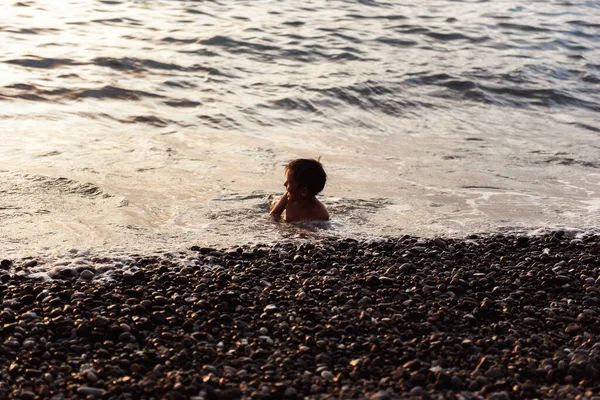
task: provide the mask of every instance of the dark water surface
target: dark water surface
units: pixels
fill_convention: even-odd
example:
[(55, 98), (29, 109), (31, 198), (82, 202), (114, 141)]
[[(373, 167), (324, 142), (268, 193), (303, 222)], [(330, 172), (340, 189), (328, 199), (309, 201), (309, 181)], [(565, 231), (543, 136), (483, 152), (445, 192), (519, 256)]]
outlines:
[(328, 234), (395, 234), (448, 235), (487, 231), (557, 227), (592, 229), (600, 223), (600, 4), (596, 1), (299, 1), (37, 1), (3, 2), (0, 6), (0, 118), (4, 133), (0, 151), (0, 187), (6, 195), (0, 200), (0, 236), (8, 253), (40, 251), (57, 247), (150, 248), (199, 243), (227, 245), (249, 241), (270, 241), (299, 234), (263, 219), (268, 194), (282, 192), (282, 167), (290, 158), (321, 155), (331, 178), (323, 197), (334, 215)]

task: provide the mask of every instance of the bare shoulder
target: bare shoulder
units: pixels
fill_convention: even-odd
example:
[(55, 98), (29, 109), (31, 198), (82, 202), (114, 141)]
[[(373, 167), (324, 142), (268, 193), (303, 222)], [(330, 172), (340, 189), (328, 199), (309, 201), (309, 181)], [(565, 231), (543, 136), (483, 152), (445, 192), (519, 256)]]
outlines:
[(329, 214), (326, 207), (325, 206), (322, 202), (315, 198), (315, 206), (313, 212), (314, 217), (313, 219), (317, 220), (321, 220), (325, 221), (329, 220)]

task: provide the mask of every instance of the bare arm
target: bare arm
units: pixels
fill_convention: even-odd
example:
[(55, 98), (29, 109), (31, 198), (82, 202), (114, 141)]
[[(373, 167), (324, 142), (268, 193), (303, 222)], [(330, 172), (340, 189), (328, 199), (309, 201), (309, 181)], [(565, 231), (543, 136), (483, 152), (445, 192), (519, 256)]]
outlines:
[(288, 194), (286, 191), (277, 203), (270, 211), (270, 215), (278, 216), (282, 216), (281, 215), (287, 206), (288, 202)]

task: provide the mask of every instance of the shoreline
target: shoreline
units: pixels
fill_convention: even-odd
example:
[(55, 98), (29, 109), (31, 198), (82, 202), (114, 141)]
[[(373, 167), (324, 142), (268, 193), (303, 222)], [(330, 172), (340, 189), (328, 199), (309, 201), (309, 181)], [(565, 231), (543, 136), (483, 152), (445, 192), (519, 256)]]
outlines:
[(594, 233), (576, 237), (562, 230), (533, 237), (508, 234), (472, 235), (464, 239), (403, 237), (363, 243), (352, 239), (325, 239), (299, 244), (287, 242), (225, 250), (195, 247), (177, 257), (131, 255), (131, 265), (95, 270), (88, 265), (53, 271), (53, 281), (24, 276), (25, 267), (3, 261), (0, 269), (1, 321), (0, 397), (21, 398), (201, 399), (274, 398), (369, 398), (381, 400), (417, 396), (424, 398), (567, 398), (600, 396), (600, 333), (598, 292), (600, 288), (600, 236)]

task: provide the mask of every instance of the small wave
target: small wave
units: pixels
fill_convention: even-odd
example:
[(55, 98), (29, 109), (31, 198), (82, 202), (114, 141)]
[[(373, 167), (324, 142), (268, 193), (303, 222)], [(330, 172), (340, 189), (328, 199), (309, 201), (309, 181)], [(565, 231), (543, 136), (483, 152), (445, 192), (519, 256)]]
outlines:
[(191, 108), (196, 107), (200, 105), (202, 105), (202, 103), (194, 101), (188, 100), (174, 100), (170, 101), (166, 101), (163, 103), (171, 107)]
[(169, 36), (162, 39), (163, 42), (174, 43), (182, 43), (186, 44), (195, 43), (199, 40), (197, 39), (182, 39), (174, 38)]
[(596, 23), (591, 23), (586, 21), (576, 20), (574, 21), (569, 21), (566, 23), (570, 24), (587, 27), (592, 28), (600, 28), (600, 24)]
[(425, 32), (424, 34), (429, 37), (433, 38), (440, 41), (444, 41), (465, 40), (473, 43), (477, 43), (481, 42), (486, 41), (490, 38), (486, 36), (478, 37), (472, 37), (459, 33), (445, 33), (433, 32)]
[(36, 88), (35, 86), (27, 84), (12, 84), (14, 85), (5, 86), (8, 88), (22, 90), (35, 90)]
[(23, 175), (23, 177), (36, 185), (42, 191), (50, 191), (57, 192), (61, 194), (69, 194), (78, 195), (83, 197), (94, 198), (101, 197), (105, 198), (112, 197), (112, 195), (106, 193), (99, 187), (92, 183), (88, 182), (84, 183), (63, 177), (58, 177), (58, 178), (46, 176), (34, 175)]
[(321, 95), (327, 98), (315, 100), (312, 103), (327, 105), (330, 109), (333, 105), (330, 103), (331, 99), (353, 107), (394, 116), (404, 113), (407, 109), (411, 109), (418, 106), (426, 107), (431, 107), (431, 105), (426, 103), (409, 99), (405, 97), (400, 97), (395, 89), (393, 84), (385, 84), (367, 80), (367, 81), (344, 87), (316, 88), (307, 88), (311, 91), (317, 92)]
[(188, 69), (172, 63), (164, 63), (147, 59), (125, 58), (118, 59), (112, 58), (97, 58), (93, 60), (94, 64), (101, 66), (104, 66), (120, 70), (134, 70), (139, 71), (144, 70), (147, 68), (165, 70), (174, 70), (183, 71)]
[(103, 57), (94, 59), (93, 62), (96, 65), (103, 66), (119, 70), (123, 70), (142, 71), (148, 69), (171, 70), (197, 72), (202, 71), (214, 75), (229, 76), (214, 68), (197, 64), (187, 67), (183, 67), (179, 65), (171, 63), (165, 63), (149, 59), (125, 58), (118, 58)]
[(348, 14), (347, 17), (349, 17), (353, 19), (369, 19), (380, 20), (382, 19), (391, 21), (402, 20), (408, 19), (409, 18), (403, 15), (385, 15), (373, 16), (369, 16), (358, 14)]
[(341, 52), (343, 53), (336, 54), (329, 57), (330, 58), (334, 60), (339, 60), (358, 61), (363, 61), (363, 59), (349, 52)]
[(183, 54), (194, 54), (199, 56), (208, 57), (218, 57), (221, 55), (217, 53), (203, 48), (199, 48), (201, 49), (191, 50), (179, 50), (177, 51)]
[(187, 13), (199, 15), (204, 15), (215, 18), (215, 15), (202, 11), (190, 8), (185, 10)]
[(340, 32), (336, 32), (331, 34), (332, 37), (337, 37), (350, 42), (358, 44), (359, 43), (363, 43), (361, 42), (363, 41), (358, 38), (346, 34), (338, 33)]
[(8, 33), (34, 35), (40, 34), (41, 32), (45, 31), (45, 29), (35, 28), (22, 28), (18, 30), (6, 30), (0, 29)]
[(56, 156), (62, 154), (62, 152), (58, 151), (49, 151), (51, 152), (47, 152), (33, 156), (36, 158), (40, 158), (51, 157)]
[(400, 25), (395, 28), (396, 31), (405, 34), (418, 34), (430, 32), (431, 31), (427, 28), (421, 27), (422, 26), (406, 25)]
[(45, 69), (50, 69), (67, 65), (78, 65), (82, 64), (70, 59), (47, 58), (37, 57), (39, 58), (17, 59), (12, 59), (4, 62), (6, 63), (23, 66), (23, 67)]
[(551, 32), (551, 30), (547, 28), (537, 27), (537, 26), (517, 24), (513, 23), (508, 23), (502, 22), (497, 24), (498, 27), (508, 30), (514, 30), (526, 32)]
[(129, 119), (130, 122), (137, 123), (143, 123), (154, 126), (159, 127), (163, 127), (168, 126), (171, 121), (166, 120), (155, 116), (147, 115), (143, 115), (139, 116), (136, 116)]
[(200, 43), (204, 45), (215, 46), (223, 47), (228, 49), (233, 52), (241, 52), (248, 51), (245, 49), (251, 49), (257, 51), (275, 51), (280, 50), (280, 47), (260, 44), (246, 41), (240, 41), (229, 38), (229, 37), (217, 35), (212, 37), (212, 38), (200, 41)]
[(184, 88), (193, 88), (197, 87), (197, 85), (191, 82), (185, 81), (165, 81), (163, 84), (167, 86), (173, 87)]
[(392, 4), (374, 0), (358, 0), (358, 3), (362, 4), (367, 6), (380, 8), (393, 6), (392, 5)]
[(13, 84), (4, 88), (9, 90), (0, 93), (4, 98), (15, 98), (33, 101), (54, 101), (62, 99), (82, 99), (87, 98), (108, 99), (131, 100), (138, 100), (143, 97), (163, 98), (165, 96), (147, 92), (130, 90), (112, 86), (108, 86), (98, 89), (74, 89), (60, 88), (45, 90), (47, 89), (41, 89), (33, 85), (25, 84)]
[(197, 118), (205, 122), (214, 128), (219, 129), (233, 129), (239, 127), (239, 124), (233, 119), (222, 114), (217, 114), (215, 115), (198, 115)]
[(448, 88), (453, 90), (462, 91), (466, 91), (471, 90), (476, 88), (476, 84), (475, 83), (471, 81), (466, 81), (452, 80), (450, 81), (441, 83), (440, 85)]
[(238, 202), (248, 200), (262, 199), (266, 201), (268, 198), (265, 192), (259, 191), (254, 191), (249, 194), (245, 193), (234, 193), (221, 196), (212, 199), (212, 201), (227, 202)]
[(305, 22), (301, 21), (287, 21), (282, 23), (285, 25), (294, 26), (294, 27), (301, 26), (305, 24)]
[(286, 49), (281, 52), (281, 57), (294, 60), (294, 61), (307, 62), (311, 62), (315, 61), (316, 57), (315, 58), (316, 53), (297, 49)]
[(598, 127), (592, 126), (588, 124), (577, 122), (578, 123), (573, 123), (577, 126), (585, 129), (590, 131), (600, 133), (600, 128)]
[(282, 98), (284, 99), (275, 100), (271, 102), (274, 106), (273, 108), (289, 110), (297, 110), (309, 112), (314, 113), (318, 113), (319, 111), (309, 100), (294, 98), (296, 99), (290, 98)]
[(397, 47), (407, 47), (414, 46), (418, 44), (416, 41), (410, 40), (404, 40), (392, 38), (385, 37), (381, 37), (376, 39), (376, 41), (392, 46)]
[[(440, 74), (424, 75), (407, 79), (402, 83), (408, 85), (430, 85), (443, 87), (463, 93), (455, 99), (465, 99), (487, 103), (493, 103), (499, 105), (505, 105), (522, 106), (526, 104), (541, 106), (568, 105), (596, 110), (600, 109), (600, 105), (592, 101), (585, 100), (574, 96), (572, 92), (559, 89), (533, 89), (521, 86), (533, 83), (527, 78), (528, 74), (535, 77), (538, 73), (530, 73), (526, 71), (516, 71), (509, 74), (501, 74), (497, 80), (493, 74), (486, 74), (476, 80), (469, 79), (465, 80), (446, 74)], [(504, 82), (508, 81), (518, 83), (520, 87), (498, 86), (487, 84), (482, 80), (496, 80)], [(433, 96), (445, 98), (454, 98), (446, 93), (432, 93)], [(566, 79), (571, 78), (560, 74), (555, 78)], [(472, 74), (474, 78), (478, 77)]]
[(600, 111), (600, 105), (593, 102), (583, 100), (558, 89), (533, 89), (506, 87), (496, 87), (480, 85), (478, 86), (486, 91), (500, 95), (508, 95), (512, 97), (527, 99), (534, 101), (536, 105), (552, 106), (553, 105), (574, 105), (590, 109), (596, 111)]
[(135, 19), (129, 18), (113, 18), (111, 19), (100, 19), (92, 20), (92, 22), (110, 26), (119, 25), (141, 26), (143, 25), (140, 21)]
[(112, 86), (106, 86), (100, 89), (90, 89), (74, 91), (71, 97), (76, 99), (81, 98), (113, 99), (126, 100), (138, 100), (143, 97), (151, 97), (160, 98), (165, 97), (160, 95), (148, 92), (136, 90), (130, 90)]
[(597, 169), (600, 168), (600, 164), (596, 162), (579, 160), (570, 157), (566, 157), (554, 156), (556, 157), (551, 157), (543, 161), (543, 162), (548, 164), (553, 163), (563, 165), (579, 165), (585, 167)]
[(583, 52), (592, 50), (592, 48), (569, 40), (563, 39), (556, 39), (551, 41), (538, 45), (538, 47), (543, 48), (547, 48), (552, 49), (557, 47), (561, 47), (573, 51), (583, 51)]

